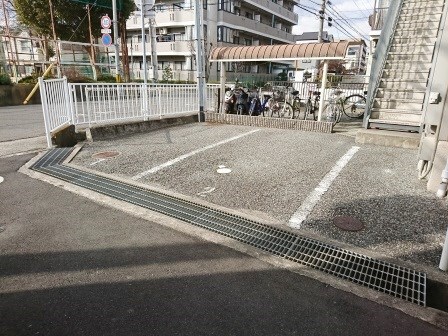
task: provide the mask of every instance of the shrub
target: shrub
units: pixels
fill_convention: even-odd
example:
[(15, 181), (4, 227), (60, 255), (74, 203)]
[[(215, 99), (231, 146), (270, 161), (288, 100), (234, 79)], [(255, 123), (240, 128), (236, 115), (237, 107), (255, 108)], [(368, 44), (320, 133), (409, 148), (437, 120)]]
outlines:
[(114, 76), (110, 75), (101, 75), (97, 77), (97, 82), (110, 83), (116, 83), (116, 78)]
[(1, 74), (0, 75), (0, 85), (10, 85), (11, 83), (11, 79), (9, 75), (5, 73)]
[(37, 82), (38, 81), (36, 76), (31, 76), (33, 75), (24, 77), (18, 81), (18, 83), (25, 84), (36, 84)]

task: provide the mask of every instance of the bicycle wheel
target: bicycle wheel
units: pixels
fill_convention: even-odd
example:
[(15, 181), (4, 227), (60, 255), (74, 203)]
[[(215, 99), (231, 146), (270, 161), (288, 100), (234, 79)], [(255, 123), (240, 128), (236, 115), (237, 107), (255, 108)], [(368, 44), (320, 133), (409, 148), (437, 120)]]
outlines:
[(354, 94), (349, 96), (344, 100), (343, 105), (344, 106), (343, 111), (344, 113), (347, 117), (356, 119), (357, 118), (362, 118), (364, 114), (366, 106), (366, 98), (363, 96), (358, 94)]
[(340, 121), (341, 116), (342, 112), (340, 108), (335, 104), (330, 104), (325, 107), (324, 112), (326, 116), (326, 121), (328, 122), (332, 122), (333, 125)]
[(294, 117), (294, 110), (290, 103), (286, 102), (280, 102), (278, 103), (279, 107), (278, 114), (279, 112), (279, 117), (287, 119), (293, 119)]
[(305, 106), (303, 120), (306, 120), (307, 119), (309, 114), (311, 114), (312, 109), (312, 105), (310, 101), (308, 101)]

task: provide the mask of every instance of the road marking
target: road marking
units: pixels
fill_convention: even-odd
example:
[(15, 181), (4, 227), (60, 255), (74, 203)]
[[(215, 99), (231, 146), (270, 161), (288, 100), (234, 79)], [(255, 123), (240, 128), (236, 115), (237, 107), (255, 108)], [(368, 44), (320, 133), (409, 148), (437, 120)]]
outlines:
[(199, 192), (200, 193), (196, 194), (202, 197), (206, 197), (207, 195), (205, 194), (208, 194), (212, 192), (217, 188), (214, 187), (205, 187), (203, 191)]
[(260, 131), (260, 129), (256, 129), (246, 133), (241, 134), (237, 136), (230, 138), (224, 140), (208, 146), (198, 149), (186, 154), (180, 156), (176, 158), (154, 167), (148, 170), (138, 174), (132, 177), (132, 180), (137, 180), (150, 174), (156, 173), (156, 172), (179, 162), (187, 158), (197, 154), (216, 147), (241, 138), (254, 133)]
[(103, 158), (101, 159), (100, 159), (90, 164), (90, 166), (93, 166), (101, 162), (107, 160)]
[(1, 184), (4, 180), (4, 179), (1, 175), (0, 177), (0, 182)]
[(333, 182), (338, 176), (342, 170), (348, 163), (360, 148), (361, 147), (353, 146), (347, 153), (338, 160), (329, 173), (328, 172), (315, 189), (309, 194), (300, 207), (291, 217), (288, 224), (291, 228), (300, 229), (303, 222), (304, 222), (315, 206), (320, 200), (323, 195), (330, 187)]

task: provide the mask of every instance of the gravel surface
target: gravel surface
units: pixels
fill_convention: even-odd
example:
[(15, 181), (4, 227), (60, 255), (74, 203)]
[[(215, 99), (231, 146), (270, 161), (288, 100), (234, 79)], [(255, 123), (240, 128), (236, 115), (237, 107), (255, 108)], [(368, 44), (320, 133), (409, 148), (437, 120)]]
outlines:
[[(261, 129), (257, 132), (236, 140), (202, 152), (140, 179), (143, 183), (195, 197), (257, 217), (273, 225), (285, 225), (309, 194), (342, 156), (355, 144), (353, 137), (336, 134), (325, 134), (273, 129)], [(416, 179), (417, 150), (360, 145), (360, 149), (344, 169), (304, 223), (303, 230), (381, 253), (393, 257), (437, 267), (448, 219), (447, 204), (426, 191), (425, 182)], [(111, 141), (99, 141), (85, 146), (73, 162), (106, 173), (129, 178), (160, 164), (197, 149), (254, 130), (250, 127), (203, 124), (190, 124), (122, 138)], [(352, 216), (362, 221), (366, 228), (358, 232), (342, 231), (333, 224), (333, 218), (340, 215)], [(122, 154), (115, 158), (99, 162), (91, 157), (94, 153), (108, 150), (117, 150)], [(232, 170), (229, 174), (220, 174), (216, 171), (221, 165)]]

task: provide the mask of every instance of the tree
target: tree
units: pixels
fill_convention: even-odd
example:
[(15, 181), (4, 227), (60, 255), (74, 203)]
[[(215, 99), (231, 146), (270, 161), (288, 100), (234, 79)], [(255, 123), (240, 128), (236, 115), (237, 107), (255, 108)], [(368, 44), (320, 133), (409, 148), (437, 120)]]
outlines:
[[(54, 22), (56, 35), (61, 40), (90, 43), (89, 28), (86, 6), (79, 2), (68, 0), (52, 0)], [(12, 0), (20, 22), (31, 29), (33, 32), (43, 38), (53, 38), (49, 0)], [(96, 6), (92, 6), (90, 10), (91, 19), (94, 23), (91, 27), (93, 36), (100, 36), (101, 32), (100, 19), (103, 15), (108, 14), (112, 19), (112, 10), (107, 8)], [(135, 7), (133, 0), (123, 0), (122, 8), (119, 17), (119, 24), (123, 26)], [(85, 48), (91, 57), (92, 53), (89, 45)], [(126, 45), (126, 41), (122, 38), (122, 44)]]
[(162, 80), (165, 81), (172, 80), (173, 78), (173, 73), (172, 69), (168, 66), (167, 66), (163, 69)]

